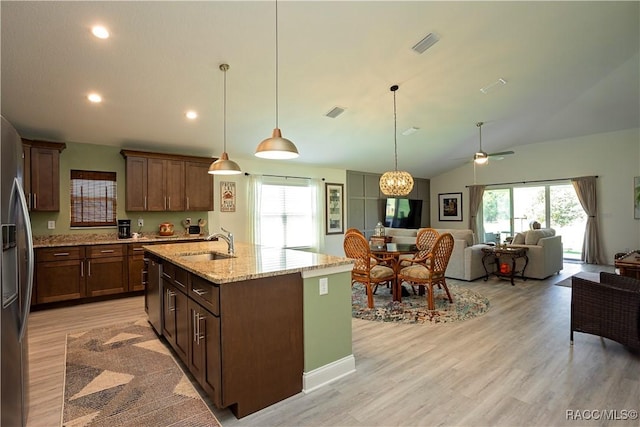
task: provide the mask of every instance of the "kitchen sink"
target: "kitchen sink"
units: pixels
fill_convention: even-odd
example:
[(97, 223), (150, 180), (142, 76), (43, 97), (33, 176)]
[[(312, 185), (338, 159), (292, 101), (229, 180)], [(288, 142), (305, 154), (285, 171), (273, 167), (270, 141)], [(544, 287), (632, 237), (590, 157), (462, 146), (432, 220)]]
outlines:
[(225, 259), (233, 258), (233, 256), (226, 254), (218, 252), (205, 252), (207, 253), (185, 255), (181, 255), (181, 258), (186, 261), (197, 262), (218, 260)]

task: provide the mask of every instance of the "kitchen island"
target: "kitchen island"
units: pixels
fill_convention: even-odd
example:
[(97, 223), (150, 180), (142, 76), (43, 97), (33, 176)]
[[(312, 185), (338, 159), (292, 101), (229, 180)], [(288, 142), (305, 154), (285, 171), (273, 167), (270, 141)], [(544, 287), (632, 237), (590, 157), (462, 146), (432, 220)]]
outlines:
[(227, 407), (240, 418), (300, 392), (308, 392), (355, 370), (355, 361), (351, 348), (351, 308), (350, 273), (353, 260), (336, 256), (241, 243), (236, 243), (234, 256), (227, 255), (227, 244), (221, 240), (200, 242), (145, 246), (145, 257), (149, 259), (149, 280), (145, 301), (150, 321), (158, 333), (163, 336), (217, 407)]

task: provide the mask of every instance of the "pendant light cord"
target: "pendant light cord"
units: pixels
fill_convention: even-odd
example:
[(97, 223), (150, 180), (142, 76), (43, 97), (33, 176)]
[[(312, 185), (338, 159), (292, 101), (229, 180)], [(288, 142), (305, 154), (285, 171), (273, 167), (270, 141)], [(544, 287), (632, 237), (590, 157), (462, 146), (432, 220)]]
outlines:
[(394, 149), (395, 167), (395, 171), (397, 171), (397, 118), (396, 97), (396, 92), (399, 86), (395, 85), (390, 88), (393, 92), (394, 108)]
[(276, 117), (275, 115), (276, 128), (279, 128), (278, 121), (278, 91), (279, 93), (278, 86), (278, 46), (278, 4), (277, 0), (275, 2), (275, 101)]
[(223, 152), (226, 152), (226, 100), (226, 86), (227, 88), (226, 79), (226, 69), (224, 69), (224, 80), (223, 101)]

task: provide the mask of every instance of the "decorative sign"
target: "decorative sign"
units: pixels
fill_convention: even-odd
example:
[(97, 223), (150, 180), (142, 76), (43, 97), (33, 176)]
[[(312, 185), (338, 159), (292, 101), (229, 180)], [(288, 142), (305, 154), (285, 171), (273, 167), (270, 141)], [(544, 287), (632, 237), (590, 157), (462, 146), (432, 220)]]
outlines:
[(220, 182), (221, 190), (221, 209), (220, 207), (221, 212), (235, 212), (236, 208), (236, 191), (235, 182), (222, 181)]
[(344, 222), (343, 218), (344, 216), (343, 212), (344, 208), (343, 191), (343, 184), (337, 184), (325, 183), (326, 211), (326, 234), (339, 234), (344, 232)]

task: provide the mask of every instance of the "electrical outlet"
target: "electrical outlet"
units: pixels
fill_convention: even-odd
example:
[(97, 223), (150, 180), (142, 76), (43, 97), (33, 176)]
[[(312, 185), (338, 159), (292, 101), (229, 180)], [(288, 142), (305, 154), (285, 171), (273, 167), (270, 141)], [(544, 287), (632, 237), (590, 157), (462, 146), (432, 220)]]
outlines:
[(55, 229), (55, 221), (53, 220), (49, 220), (47, 224), (49, 230), (51, 230)]
[(319, 293), (320, 295), (324, 295), (328, 294), (328, 278), (326, 277), (319, 279)]
[(141, 218), (140, 217), (137, 221), (138, 227), (142, 227), (144, 224), (144, 220)]

